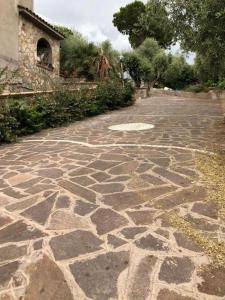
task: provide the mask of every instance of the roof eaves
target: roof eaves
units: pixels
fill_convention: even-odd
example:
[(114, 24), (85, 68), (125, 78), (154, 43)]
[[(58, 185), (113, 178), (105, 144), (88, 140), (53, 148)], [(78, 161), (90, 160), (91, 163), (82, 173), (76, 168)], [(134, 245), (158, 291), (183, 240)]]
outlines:
[(19, 10), (19, 14), (26, 18), (44, 31), (51, 35), (55, 38), (59, 40), (61, 40), (65, 39), (65, 36), (58, 31), (50, 24), (36, 14), (32, 11), (22, 6), (18, 5)]

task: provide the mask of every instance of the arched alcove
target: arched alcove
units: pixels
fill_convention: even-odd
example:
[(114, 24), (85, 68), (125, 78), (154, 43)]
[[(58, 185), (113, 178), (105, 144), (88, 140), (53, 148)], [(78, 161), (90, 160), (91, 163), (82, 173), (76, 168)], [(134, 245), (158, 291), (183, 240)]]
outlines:
[(50, 68), (53, 68), (52, 61), (52, 51), (51, 47), (49, 43), (46, 39), (42, 38), (38, 40), (37, 47), (37, 59), (39, 65), (43, 66)]

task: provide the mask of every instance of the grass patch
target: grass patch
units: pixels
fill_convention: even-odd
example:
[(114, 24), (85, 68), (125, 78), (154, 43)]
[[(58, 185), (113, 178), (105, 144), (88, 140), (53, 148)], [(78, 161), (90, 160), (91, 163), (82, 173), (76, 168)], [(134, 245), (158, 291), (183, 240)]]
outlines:
[(208, 187), (209, 199), (217, 203), (219, 210), (221, 219), (225, 222), (225, 151), (221, 152), (214, 155), (198, 155), (196, 158), (196, 164), (197, 168), (203, 175), (202, 180), (204, 185)]
[(171, 212), (167, 214), (166, 215), (167, 219), (170, 224), (174, 227), (180, 230), (189, 238), (197, 243), (203, 250), (205, 254), (213, 260), (213, 264), (212, 265), (216, 268), (220, 268), (225, 266), (225, 244), (222, 242), (216, 241), (209, 238), (205, 237), (203, 233), (193, 228), (191, 223), (185, 220), (181, 217), (175, 212)]

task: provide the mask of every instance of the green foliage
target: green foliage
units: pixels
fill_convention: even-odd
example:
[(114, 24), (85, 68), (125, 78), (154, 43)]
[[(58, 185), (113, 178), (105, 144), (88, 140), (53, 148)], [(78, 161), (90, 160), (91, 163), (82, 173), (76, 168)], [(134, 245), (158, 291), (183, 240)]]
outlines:
[(142, 69), (141, 60), (139, 56), (136, 52), (132, 51), (130, 52), (124, 53), (122, 62), (124, 67), (124, 70), (127, 71), (135, 83), (136, 87), (140, 87), (142, 78)]
[(15, 141), (16, 137), (16, 131), (18, 127), (18, 123), (16, 119), (11, 115), (11, 112), (10, 107), (6, 101), (2, 100), (0, 100), (0, 142), (6, 142), (6, 143), (10, 142)]
[(74, 31), (67, 27), (58, 25), (54, 25), (54, 28), (63, 35), (67, 38), (75, 33), (74, 32)]
[(19, 102), (13, 102), (10, 106), (10, 115), (17, 121), (18, 125), (16, 130), (16, 134), (19, 135), (24, 135), (37, 132), (41, 130), (43, 126), (42, 123), (42, 115), (33, 107), (32, 103), (28, 103), (28, 104), (22, 101), (21, 102), (17, 101)]
[(140, 1), (136, 1), (121, 8), (119, 12), (114, 15), (113, 24), (121, 33), (129, 36), (129, 40), (132, 46), (135, 48), (139, 47), (144, 41), (147, 38), (152, 38), (156, 40), (161, 47), (165, 48), (172, 44), (174, 33), (173, 25), (169, 18), (168, 13), (165, 7), (166, 3), (164, 0), (149, 0), (146, 5)]
[[(169, 15), (166, 9), (166, 1), (162, 0), (149, 0), (146, 5), (145, 12), (140, 15), (139, 21), (139, 25), (144, 36), (143, 42), (147, 38), (152, 38), (156, 40), (161, 47), (166, 48), (170, 46), (173, 42), (174, 36), (174, 28), (169, 18)], [(134, 28), (134, 31), (138, 36), (139, 32)], [(140, 45), (137, 44), (136, 46)]]
[(143, 80), (147, 84), (149, 88), (153, 86), (156, 82), (160, 80), (167, 68), (168, 63), (168, 59), (166, 54), (164, 50), (160, 48), (157, 42), (153, 39), (148, 38), (143, 42), (141, 46), (134, 50), (130, 52), (124, 54), (124, 62), (125, 68), (129, 73), (131, 77), (135, 83), (138, 88)]
[(145, 11), (145, 6), (143, 2), (141, 1), (136, 1), (134, 2), (129, 4), (124, 7), (121, 7), (119, 12), (115, 13), (113, 17), (113, 23), (116, 28), (123, 34), (128, 35), (131, 45), (135, 47), (141, 44), (145, 38), (142, 32), (141, 28), (139, 24), (139, 18)]
[(65, 39), (61, 44), (61, 67), (69, 76), (75, 73), (79, 77), (84, 77), (89, 80), (93, 80), (96, 76), (96, 72), (94, 64), (95, 59), (98, 54), (98, 49), (93, 43), (89, 43), (85, 38), (83, 38), (81, 34), (75, 32)]
[(181, 41), (182, 46), (185, 50), (197, 52), (198, 57), (196, 67), (201, 81), (213, 80), (215, 82), (224, 78), (225, 76), (225, 57), (224, 59), (225, 45), (225, 1), (217, 0), (188, 1), (184, 0), (169, 0), (167, 2), (169, 11), (175, 27), (177, 39)]
[(31, 99), (25, 99), (0, 101), (0, 143), (14, 141), (16, 137), (37, 132), (50, 127), (57, 127), (75, 121), (119, 108), (128, 106), (133, 104), (134, 99), (133, 97), (134, 89), (128, 84), (123, 87), (121, 82), (117, 81), (107, 81), (100, 83), (96, 90), (80, 89), (82, 90), (74, 92), (70, 91), (59, 91), (49, 95), (41, 96), (37, 96)]
[(192, 85), (197, 82), (196, 76), (195, 76), (194, 72), (194, 68), (186, 62), (185, 58), (181, 55), (174, 55), (176, 56), (171, 56), (170, 61), (170, 62), (167, 69), (164, 74), (162, 81), (164, 85), (172, 89), (179, 90), (185, 89), (187, 86)]

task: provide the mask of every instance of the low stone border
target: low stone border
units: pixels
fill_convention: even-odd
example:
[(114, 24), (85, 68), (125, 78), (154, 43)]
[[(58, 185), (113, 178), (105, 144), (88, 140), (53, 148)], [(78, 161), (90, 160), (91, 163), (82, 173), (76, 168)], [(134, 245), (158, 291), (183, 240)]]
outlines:
[[(212, 90), (206, 93), (206, 92), (197, 93), (181, 91), (167, 90), (159, 89), (155, 89), (155, 88), (151, 90), (151, 96), (161, 96), (165, 95), (172, 96), (178, 96), (184, 98), (189, 98), (208, 99), (217, 100), (224, 99), (225, 102), (225, 92), (220, 91)], [(147, 89), (145, 88), (141, 88), (136, 90), (136, 97), (139, 98), (147, 98)]]

